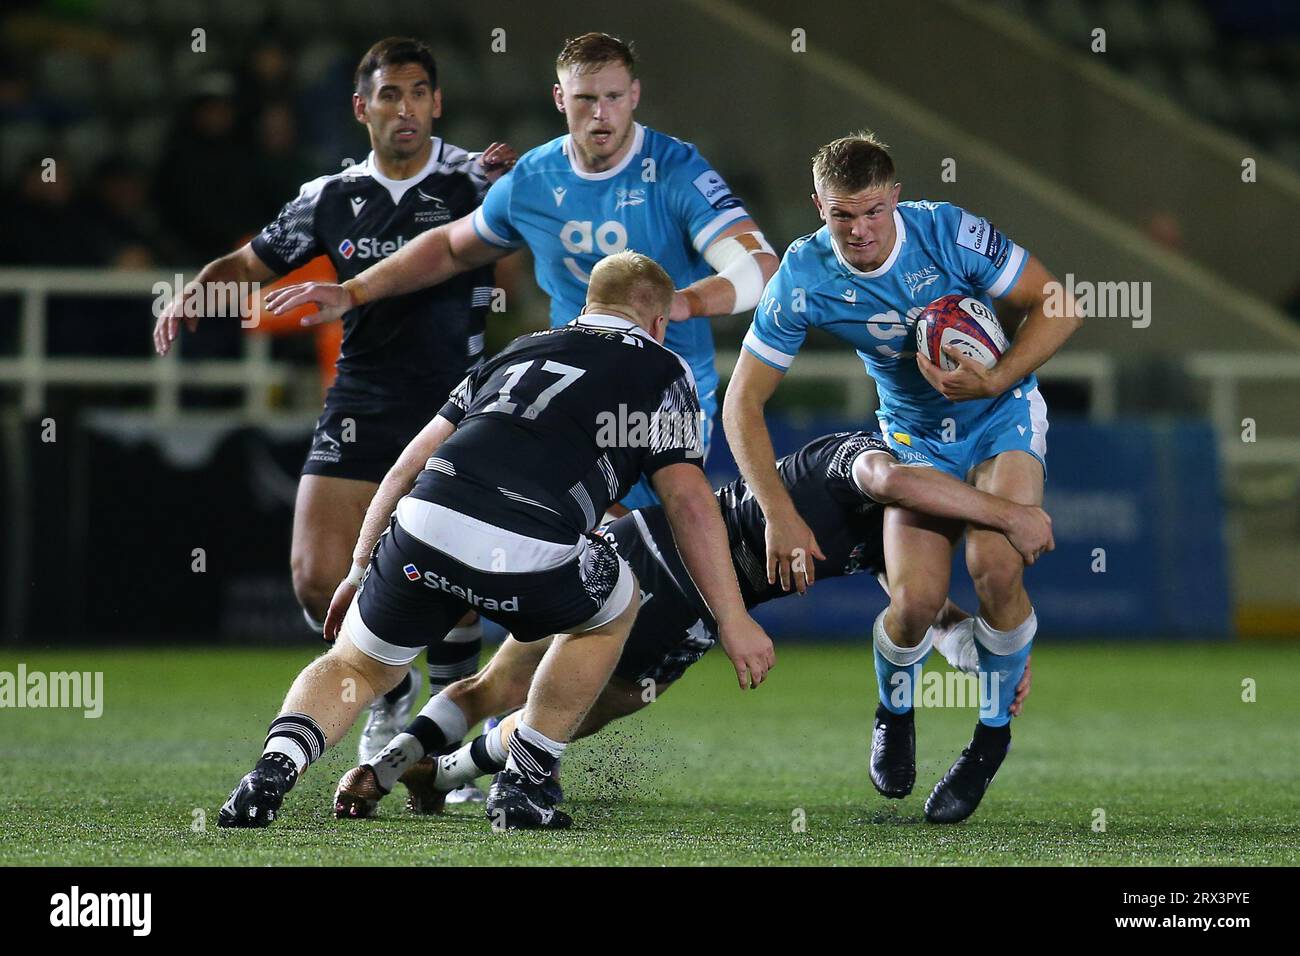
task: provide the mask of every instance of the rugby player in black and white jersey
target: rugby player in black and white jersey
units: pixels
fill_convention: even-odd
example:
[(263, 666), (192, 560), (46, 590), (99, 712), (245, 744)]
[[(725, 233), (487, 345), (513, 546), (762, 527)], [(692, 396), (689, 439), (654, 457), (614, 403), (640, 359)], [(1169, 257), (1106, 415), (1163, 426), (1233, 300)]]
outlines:
[[(485, 319), (494, 285), (491, 266), (471, 270), (441, 285), (359, 307), (346, 313), (336, 381), (328, 392), (300, 478), (294, 516), (291, 562), (294, 591), (309, 623), (319, 634), (336, 584), (348, 571), (351, 550), (370, 500), (389, 467), (483, 352)], [(435, 59), (425, 43), (396, 36), (376, 43), (363, 57), (355, 73), (354, 116), (368, 129), (372, 152), (364, 162), (308, 182), (271, 223), (242, 248), (207, 265), (196, 278), (195, 290), (210, 282), (262, 282), (290, 272), (323, 253), (329, 257), (341, 281), (365, 270), (420, 234), (473, 212), (490, 183), (514, 166), (515, 153), (508, 145), (494, 144), (477, 157), (432, 134), (442, 106)], [(482, 628), (473, 614), (431, 653), (428, 663), (432, 691), (477, 670)], [(405, 723), (419, 690), (420, 673), (412, 667), (409, 678), (376, 703), (358, 749), (364, 760)], [(178, 334), (184, 312), (177, 301), (158, 318), (154, 332), (156, 351), (165, 355)], [(198, 318), (187, 318), (193, 332)]]
[[(882, 577), (885, 567), (882, 533), (886, 508), (892, 506), (962, 521), (1001, 532), (1029, 564), (1052, 545), (1051, 521), (1043, 510), (986, 494), (939, 471), (902, 466), (879, 433), (845, 432), (821, 436), (778, 462), (778, 473), (799, 513), (813, 531), (826, 557), (815, 561), (814, 578), (823, 579), (866, 572)], [(672, 527), (658, 506), (635, 510), (597, 531), (630, 564), (641, 586), (641, 608), (612, 677), (574, 737), (584, 737), (654, 701), (716, 642), (716, 626), (679, 554)], [(408, 806), (418, 812), (440, 812), (443, 795), (480, 776), (501, 771), (507, 758), (503, 743), (513, 728), (514, 715), (456, 751), (433, 760), (423, 758), (441, 738), (433, 728), (440, 714), (455, 711), (436, 699), (372, 761), (345, 773), (335, 794), (335, 814), (341, 818), (369, 816), (400, 778), (412, 792)], [(742, 477), (716, 490), (728, 536), (728, 547), (747, 608), (795, 593), (788, 585), (769, 581), (764, 561), (766, 520)], [(508, 639), (481, 673), (450, 686), (441, 693), (471, 724), (481, 717), (522, 706), (545, 645)], [(973, 673), (978, 665), (970, 616), (949, 600), (933, 626), (935, 644), (955, 668)], [(1027, 670), (1010, 711), (1018, 715), (1031, 681)], [(549, 799), (558, 802), (559, 790), (552, 786)]]
[[(472, 609), (503, 625), (522, 643), (552, 637), (506, 745), (509, 755), (487, 798), (488, 816), (500, 826), (562, 828), (572, 821), (546, 798), (546, 785), (563, 750), (606, 685), (640, 606), (635, 574), (607, 541), (592, 535), (600, 515), (644, 475), (650, 478), (676, 538), (678, 549), (744, 689), (760, 685), (775, 662), (771, 640), (748, 615), (727, 550), (727, 532), (701, 465), (700, 406), (689, 366), (663, 345), (675, 284), (655, 261), (627, 250), (602, 260), (592, 270), (584, 313), (567, 325), (524, 336), (470, 372), (441, 411), (404, 450), (371, 501), (354, 554), (354, 570), (335, 592), (324, 630), (335, 646), (300, 674), (270, 728), (262, 757), (220, 810), (221, 826), (264, 826), (275, 818), (285, 794), (308, 765), (345, 734), (368, 701), (397, 684), (422, 647)], [(460, 739), (468, 729), (462, 711), (440, 694), (424, 741), (434, 751)], [(650, 425), (610, 436), (603, 425), (610, 412)]]

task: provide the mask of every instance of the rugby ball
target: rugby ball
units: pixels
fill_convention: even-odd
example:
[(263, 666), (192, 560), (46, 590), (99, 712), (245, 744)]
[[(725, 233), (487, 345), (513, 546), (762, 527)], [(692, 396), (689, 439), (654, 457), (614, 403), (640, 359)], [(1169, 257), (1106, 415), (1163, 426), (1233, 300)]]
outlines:
[(1010, 344), (994, 312), (976, 297), (951, 294), (937, 299), (930, 303), (917, 318), (915, 332), (917, 351), (945, 371), (953, 371), (959, 365), (944, 352), (944, 348), (950, 348), (977, 361), (987, 369), (995, 365)]

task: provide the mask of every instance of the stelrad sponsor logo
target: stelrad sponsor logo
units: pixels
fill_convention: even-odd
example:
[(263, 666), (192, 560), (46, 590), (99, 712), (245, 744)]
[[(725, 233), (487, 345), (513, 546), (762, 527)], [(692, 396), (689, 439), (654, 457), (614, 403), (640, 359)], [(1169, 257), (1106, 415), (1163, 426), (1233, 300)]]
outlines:
[(474, 592), (472, 588), (467, 588), (452, 584), (448, 579), (431, 571), (420, 572), (416, 566), (408, 563), (402, 569), (407, 578), (413, 582), (422, 582), (424, 586), (456, 596), (472, 606), (489, 611), (519, 612), (519, 599), (517, 595), (501, 600), (480, 595)]
[(50, 924), (54, 927), (72, 928), (83, 927), (130, 927), (134, 936), (148, 936), (151, 931), (152, 893), (82, 893), (77, 885), (73, 885), (68, 893), (56, 893), (51, 898)]
[(349, 239), (345, 239), (338, 245), (338, 250), (345, 260), (355, 257), (360, 260), (381, 259), (393, 254), (405, 245), (407, 241), (403, 235), (394, 240), (382, 240), (376, 237), (366, 237), (359, 239), (354, 243)]

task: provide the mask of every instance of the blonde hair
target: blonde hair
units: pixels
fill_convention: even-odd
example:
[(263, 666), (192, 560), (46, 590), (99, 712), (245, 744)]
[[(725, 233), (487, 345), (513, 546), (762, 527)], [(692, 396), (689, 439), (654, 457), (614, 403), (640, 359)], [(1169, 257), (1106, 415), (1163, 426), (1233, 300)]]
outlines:
[(855, 193), (868, 189), (886, 188), (894, 186), (896, 173), (888, 147), (869, 131), (860, 131), (824, 144), (812, 157), (812, 167), (815, 187), (819, 190), (829, 190), (847, 193)]
[(626, 307), (648, 322), (660, 314), (668, 314), (676, 290), (673, 281), (659, 264), (647, 256), (628, 249), (602, 258), (592, 270), (588, 285), (587, 302)]

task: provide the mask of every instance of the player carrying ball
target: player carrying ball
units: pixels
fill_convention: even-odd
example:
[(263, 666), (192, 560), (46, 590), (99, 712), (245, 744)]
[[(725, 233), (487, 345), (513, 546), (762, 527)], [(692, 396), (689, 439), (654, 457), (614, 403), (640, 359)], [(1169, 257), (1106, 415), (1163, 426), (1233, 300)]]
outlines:
[[(937, 469), (997, 496), (1030, 505), (1041, 504), (1045, 474), (1046, 409), (1032, 372), (1055, 353), (1079, 325), (1072, 302), (1061, 318), (1048, 318), (1044, 307), (1051, 276), (1038, 260), (998, 231), (990, 222), (945, 202), (899, 201), (900, 187), (889, 151), (871, 135), (858, 133), (824, 145), (813, 158), (814, 202), (825, 226), (791, 244), (758, 306), (727, 392), (723, 422), (737, 461), (766, 517), (766, 575), (803, 590), (816, 579), (816, 562), (803, 562), (803, 575), (794, 574), (791, 565), (805, 555), (823, 556), (819, 538), (801, 517), (779, 477), (762, 412), (813, 326), (824, 329), (853, 346), (878, 386), (880, 430), (903, 463)], [(872, 783), (888, 798), (909, 795), (915, 781), (915, 736), (911, 696), (891, 696), (899, 676), (914, 691), (931, 644), (930, 627), (948, 595), (952, 549), (964, 531), (962, 522), (895, 508), (884, 517), (884, 548), (892, 601), (872, 627), (879, 692), (871, 764)], [(1003, 536), (986, 528), (966, 528), (966, 560), (980, 603), (972, 626), (984, 688), (995, 678), (1002, 689), (1017, 686), (1038, 624), (1022, 580), (1024, 560)], [(999, 363), (989, 369), (949, 350), (959, 367), (946, 373), (915, 351), (914, 319), (927, 303), (947, 293), (974, 296), (989, 305), (996, 298), (1027, 314)], [(999, 707), (984, 705), (972, 742), (926, 800), (927, 819), (953, 823), (972, 814), (1010, 746), (1010, 694), (1002, 693)]]

